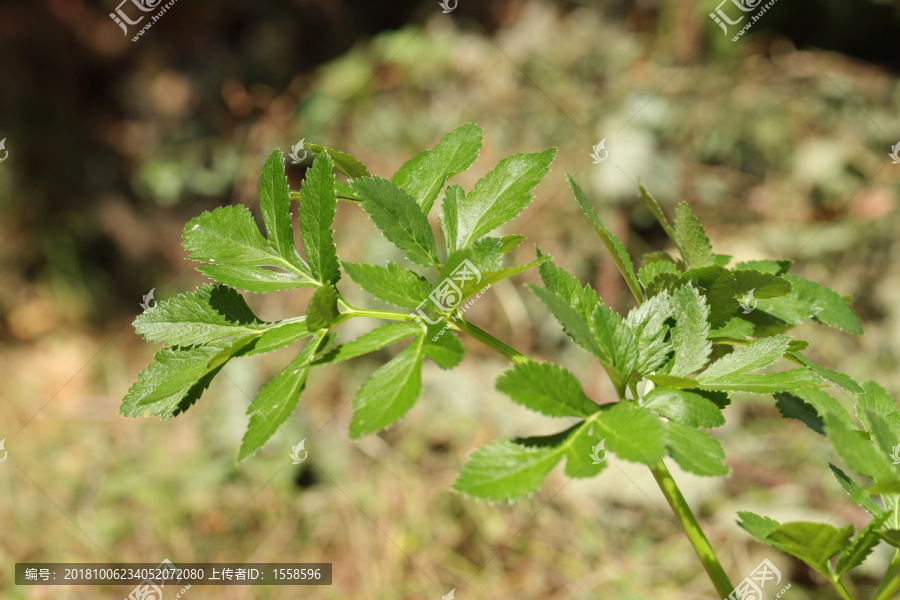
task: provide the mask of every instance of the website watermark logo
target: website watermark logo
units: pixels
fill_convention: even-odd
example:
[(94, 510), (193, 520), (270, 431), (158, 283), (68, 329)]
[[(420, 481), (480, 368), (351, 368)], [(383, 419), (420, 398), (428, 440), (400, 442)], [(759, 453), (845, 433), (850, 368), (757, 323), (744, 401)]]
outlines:
[[(297, 444), (298, 445), (293, 446), (290, 455), (293, 461), (292, 465), (293, 464), (300, 464), (305, 461), (308, 456), (308, 452), (305, 448), (306, 437)], [(302, 457), (299, 455), (302, 451)]]
[(8, 451), (5, 450), (5, 438), (2, 440), (0, 440), (0, 452), (2, 452), (2, 457), (0, 457), (0, 464), (1, 464), (7, 460), (8, 455)]
[[(433, 320), (429, 317), (424, 308), (429, 301), (443, 313), (455, 311), (451, 319), (455, 321), (460, 319), (462, 314), (472, 306), (491, 286), (490, 283), (474, 296), (469, 302), (462, 306), (463, 294), (463, 289), (469, 281), (474, 280), (475, 286), (482, 281), (482, 274), (470, 260), (464, 259), (451, 273), (451, 274), (440, 282), (424, 301), (418, 305), (415, 312), (409, 315), (420, 325), (424, 331), (428, 332), (428, 324), (433, 325), (440, 323), (443, 319), (439, 317)], [(448, 321), (443, 329), (431, 339), (435, 341), (451, 327)]]
[(141, 24), (147, 17), (146, 13), (157, 12), (150, 16), (148, 22), (133, 36), (131, 41), (135, 42), (159, 20), (166, 11), (174, 5), (177, 0), (171, 0), (162, 6), (163, 0), (123, 0), (109, 16), (122, 29), (125, 36), (129, 36), (129, 27)]
[(442, 596), (442, 600), (455, 600), (455, 588), (454, 588), (447, 594)]
[(3, 155), (0, 159), (0, 163), (4, 162), (8, 157), (9, 152), (6, 150), (5, 146), (6, 138), (2, 139), (4, 140), (0, 140), (0, 151), (3, 151)]
[[(305, 137), (292, 147), (292, 151), (288, 154), (292, 160), (292, 164), (299, 164), (306, 159), (308, 155), (308, 151), (306, 151), (304, 145)], [(304, 151), (302, 157), (298, 155), (300, 151)]]
[[(149, 577), (135, 587), (124, 600), (164, 600), (163, 590), (166, 580), (173, 579), (178, 569), (170, 560), (166, 558), (154, 569), (153, 575), (160, 574), (158, 575)], [(180, 599), (191, 586), (189, 583), (173, 598)], [(157, 580), (161, 580), (159, 586), (154, 582)]]
[[(598, 145), (593, 146), (593, 149), (590, 155), (593, 160), (593, 164), (600, 164), (608, 159), (609, 153), (605, 148), (606, 137), (597, 144)], [(601, 158), (601, 152), (603, 153)]]
[[(893, 447), (891, 455), (893, 465), (897, 465), (900, 464), (900, 443), (899, 443)], [(2, 449), (2, 442), (0, 442), (0, 449)]]
[[(592, 460), (592, 464), (596, 465), (604, 462), (608, 457), (608, 452), (605, 448), (605, 438), (599, 442), (599, 443), (592, 447), (592, 451), (590, 457)], [(602, 457), (599, 455), (602, 451)]]
[(755, 288), (752, 288), (742, 299), (740, 306), (744, 314), (748, 314), (752, 312), (757, 308), (758, 302), (754, 297)]
[[(766, 586), (768, 582), (774, 580), (774, 586), (779, 585), (782, 579), (782, 574), (768, 559), (764, 559), (749, 576), (743, 580), (735, 587), (733, 592), (723, 600), (761, 600), (763, 597), (763, 590)], [(785, 587), (780, 590), (773, 598), (781, 598), (786, 591), (792, 586), (789, 582)]]
[(457, 8), (458, 4), (458, 0), (441, 0), (440, 6), (443, 9), (441, 13), (446, 14), (452, 12)]
[[(900, 142), (892, 147), (892, 150), (889, 156), (892, 160), (892, 164), (900, 164)], [(0, 149), (3, 148), (1, 140), (0, 142)]]
[[(140, 305), (145, 311), (151, 308), (156, 305), (156, 301), (154, 299), (154, 294), (155, 288), (152, 288), (149, 293), (143, 296), (142, 301)], [(150, 305), (151, 301), (153, 304), (153, 306)]]
[[(777, 0), (771, 0), (763, 5), (761, 0), (723, 0), (716, 8), (715, 12), (709, 14), (710, 18), (721, 27), (725, 36), (729, 36), (729, 26), (735, 26), (741, 24), (747, 17), (746, 13), (757, 11), (754, 15), (750, 15), (749, 19), (743, 27), (732, 37), (731, 41), (735, 42), (749, 30), (764, 14), (770, 8), (774, 5)], [(735, 12), (730, 6), (727, 13), (722, 7), (730, 2), (741, 12)], [(729, 11), (733, 15), (739, 15), (737, 19), (732, 20), (729, 15)]]

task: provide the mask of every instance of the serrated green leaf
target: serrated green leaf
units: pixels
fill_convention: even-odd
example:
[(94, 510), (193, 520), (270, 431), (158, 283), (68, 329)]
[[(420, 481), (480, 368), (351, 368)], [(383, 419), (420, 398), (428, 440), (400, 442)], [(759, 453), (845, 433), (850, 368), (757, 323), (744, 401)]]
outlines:
[(445, 331), (443, 335), (427, 335), (425, 341), (425, 345), (423, 350), (426, 356), (430, 357), (440, 369), (449, 369), (458, 365), (462, 360), (465, 354), (465, 350), (457, 335), (449, 331)]
[(879, 532), (879, 536), (887, 543), (892, 546), (896, 548), (900, 548), (900, 530), (894, 529), (890, 529)]
[(675, 215), (675, 237), (686, 263), (693, 269), (711, 266), (715, 266), (715, 259), (710, 242), (702, 226), (690, 207), (686, 202), (680, 202), (676, 208)]
[(585, 478), (595, 476), (608, 466), (605, 442), (599, 438), (593, 430), (592, 423), (581, 423), (568, 437), (566, 441), (566, 463), (564, 471), (565, 475), (572, 478)]
[(353, 340), (340, 345), (330, 350), (320, 358), (316, 360), (313, 364), (329, 364), (343, 361), (374, 352), (380, 349), (414, 335), (423, 333), (421, 327), (413, 323), (398, 322), (396, 323), (388, 323), (364, 334)]
[(798, 420), (817, 433), (824, 436), (824, 422), (816, 410), (813, 406), (805, 402), (795, 394), (784, 392), (780, 392), (774, 395), (777, 400), (775, 405), (784, 418)]
[(439, 221), (442, 233), (443, 234), (448, 256), (458, 250), (457, 244), (459, 235), (458, 224), (459, 226), (459, 207), (466, 205), (466, 194), (464, 190), (461, 186), (455, 184), (447, 187), (443, 199), (439, 216)]
[(881, 539), (878, 533), (879, 528), (883, 525), (889, 515), (886, 513), (881, 516), (874, 519), (856, 536), (848, 546), (846, 546), (839, 556), (835, 568), (835, 573), (837, 577), (841, 577), (848, 572), (862, 564), (876, 546), (880, 543)]
[(892, 472), (891, 464), (885, 456), (879, 452), (865, 436), (864, 432), (858, 431), (844, 423), (839, 417), (827, 413), (823, 418), (828, 436), (834, 448), (844, 461), (854, 470), (860, 474), (878, 481), (888, 477)]
[(585, 395), (577, 378), (567, 370), (554, 364), (529, 361), (517, 364), (511, 369), (503, 373), (496, 381), (496, 389), (507, 395), (515, 402), (537, 412), (554, 417), (574, 416), (585, 417), (599, 410), (598, 405)]
[(857, 334), (862, 334), (862, 328), (855, 314), (839, 295), (817, 283), (789, 274), (782, 276), (793, 285), (790, 293), (779, 298), (758, 301), (757, 307), (766, 313), (789, 324), (795, 325), (811, 317), (824, 324)]
[(342, 262), (343, 268), (351, 279), (372, 295), (379, 299), (404, 308), (415, 308), (427, 298), (431, 291), (431, 286), (425, 278), (394, 263), (388, 262), (386, 268), (379, 266), (360, 263), (352, 263)]
[(306, 328), (305, 316), (290, 319), (270, 324), (272, 326), (265, 330), (242, 355), (249, 356), (266, 353), (282, 348), (311, 335), (311, 331)]
[(496, 283), (525, 271), (536, 267), (543, 263), (548, 261), (550, 257), (542, 257), (530, 263), (481, 272), (480, 276), (466, 281), (462, 287), (462, 302), (473, 296), (487, 287)]
[(574, 341), (598, 358), (608, 361), (609, 359), (599, 347), (585, 317), (565, 300), (546, 288), (542, 288), (529, 284), (530, 289), (541, 299), (563, 328), (566, 334), (570, 336)]
[(182, 294), (170, 300), (160, 303), (138, 315), (134, 322), (135, 331), (147, 340), (174, 346), (188, 346), (207, 343), (222, 338), (255, 333), (273, 325), (261, 322), (253, 313), (240, 294), (227, 286), (204, 284), (193, 292)]
[(621, 397), (628, 381), (637, 364), (639, 355), (638, 342), (635, 334), (620, 315), (608, 308), (601, 301), (595, 308), (590, 322), (590, 326), (598, 346), (606, 357), (613, 371), (608, 370), (615, 386)]
[[(643, 265), (638, 272), (637, 277), (646, 290), (648, 290), (648, 295), (652, 284), (657, 277), (664, 273), (677, 276), (679, 273), (677, 266), (672, 262), (664, 261), (655, 261)], [(654, 287), (655, 290), (659, 288)]]
[(709, 309), (704, 299), (693, 285), (686, 285), (677, 289), (672, 295), (676, 324), (672, 329), (672, 344), (674, 355), (668, 374), (675, 376), (683, 376), (695, 372), (705, 365), (712, 349), (712, 345), (708, 338), (710, 331), (710, 326), (708, 321)]
[(701, 288), (709, 307), (709, 319), (711, 327), (716, 328), (724, 326), (738, 310), (739, 304), (735, 298), (736, 292), (736, 281), (734, 275), (726, 269), (716, 266), (709, 266), (689, 270), (682, 274), (682, 278), (692, 281), (697, 287)]
[(187, 410), (200, 396), (213, 377), (230, 358), (237, 355), (260, 336), (255, 334), (234, 339), (215, 341), (205, 345), (186, 348), (165, 348), (157, 352), (152, 363), (140, 373), (138, 380), (129, 389), (119, 409), (119, 413), (125, 416), (137, 417), (151, 415), (169, 418)]
[(796, 352), (788, 352), (787, 356), (808, 368), (825, 379), (855, 394), (862, 392), (862, 387), (847, 375), (830, 370), (820, 366), (798, 351)]
[[(550, 261), (541, 264), (538, 269), (541, 279), (548, 290), (573, 307), (585, 322), (589, 321), (596, 305), (600, 302), (599, 297), (589, 284), (583, 286), (578, 280), (563, 269)], [(537, 250), (538, 257), (546, 256)]]
[(698, 394), (674, 388), (657, 387), (648, 392), (641, 400), (642, 405), (672, 421), (696, 428), (701, 427), (713, 428), (725, 424), (725, 419), (720, 410), (712, 401)]
[(824, 575), (830, 576), (831, 566), (829, 560), (836, 554), (840, 552), (849, 544), (855, 530), (853, 526), (837, 528), (827, 524), (808, 522), (793, 522), (783, 524), (769, 534), (764, 542), (804, 562)]
[(649, 465), (655, 465), (663, 458), (666, 452), (664, 441), (665, 435), (662, 422), (653, 412), (637, 406), (635, 402), (618, 402), (592, 419), (593, 434), (600, 439), (606, 439), (606, 447), (622, 459)]
[(675, 376), (664, 374), (652, 374), (645, 377), (660, 387), (666, 387), (676, 389), (690, 389), (697, 388), (699, 384), (694, 378)]
[(505, 501), (515, 501), (534, 494), (540, 487), (545, 477), (562, 458), (562, 450), (558, 447), (547, 446), (541, 447), (529, 447), (510, 440), (495, 440), (471, 454), (453, 485), (453, 489), (467, 495), (496, 502)]
[(425, 334), (420, 334), (409, 345), (390, 361), (381, 367), (365, 382), (354, 396), (352, 402), (354, 412), (350, 425), (350, 438), (355, 439), (376, 432), (391, 425), (405, 415), (414, 404), (421, 391), (421, 372), (424, 356)]
[(450, 178), (468, 169), (476, 159), (483, 142), (482, 129), (474, 124), (470, 123), (461, 126), (449, 133), (433, 148), (418, 154), (403, 165), (391, 179), (396, 186), (408, 192), (417, 202), (423, 213), (428, 213), (442, 188)]
[(740, 520), (738, 524), (753, 537), (759, 541), (765, 543), (770, 533), (776, 530), (780, 527), (780, 523), (768, 517), (763, 516), (747, 511), (740, 511), (737, 513)]
[(675, 231), (658, 202), (641, 183), (639, 185), (639, 194), (640, 198), (646, 207), (650, 210), (664, 230), (669, 238), (679, 247), (679, 241)]
[(735, 265), (734, 270), (753, 270), (776, 275), (782, 275), (788, 272), (793, 263), (791, 260), (752, 260), (738, 263)]
[(734, 316), (724, 326), (710, 331), (709, 335), (710, 339), (733, 339), (742, 340), (753, 335), (755, 329), (754, 324)]
[(788, 336), (775, 336), (754, 341), (749, 345), (724, 356), (713, 363), (696, 378), (702, 384), (726, 381), (732, 375), (759, 370), (769, 366), (784, 355), (791, 341)]
[(873, 413), (885, 420), (889, 415), (898, 413), (900, 408), (891, 396), (879, 385), (873, 381), (868, 381), (863, 384), (860, 393), (857, 394), (857, 414), (861, 421), (869, 432), (872, 433), (871, 421), (867, 417), (868, 413)]
[(351, 179), (362, 178), (371, 176), (364, 164), (352, 156), (344, 152), (316, 144), (305, 144), (315, 155), (321, 155), (326, 152), (332, 159), (336, 168), (343, 174)]
[(827, 393), (819, 389), (811, 388), (807, 389), (796, 389), (789, 392), (776, 393), (776, 406), (785, 418), (793, 418), (799, 420), (818, 433), (825, 435), (823, 417), (827, 414), (831, 414), (843, 421), (849, 427), (853, 426), (852, 418), (845, 408), (835, 399)]
[(340, 314), (337, 305), (338, 295), (332, 284), (318, 288), (310, 299), (307, 309), (306, 327), (311, 331), (330, 328)]
[(296, 253), (296, 249), (288, 249), (288, 257), (280, 255), (277, 249), (263, 237), (248, 209), (243, 204), (218, 208), (210, 212), (205, 212), (188, 222), (183, 233), (183, 246), (189, 253), (189, 259), (206, 264), (197, 269), (219, 283), (254, 292), (265, 292), (317, 285), (309, 269)]
[(648, 374), (658, 369), (666, 360), (671, 350), (671, 345), (667, 340), (669, 329), (665, 322), (674, 315), (674, 303), (667, 291), (651, 298), (645, 303), (629, 312), (625, 322), (634, 333), (637, 340), (638, 350), (638, 358), (635, 368), (641, 376)]
[(269, 157), (264, 165), (259, 184), (259, 202), (268, 242), (278, 255), (292, 262), (296, 256), (296, 248), (294, 242), (291, 224), (290, 203), (282, 151), (278, 148)]
[(482, 179), (478, 181), (471, 192), (464, 198), (459, 198), (463, 203), (459, 205), (457, 217), (457, 242), (454, 247), (463, 248), (517, 216), (532, 199), (532, 191), (549, 171), (549, 166), (556, 154), (556, 149), (550, 149), (541, 153), (527, 154), (517, 154), (503, 160)]
[(496, 270), (500, 268), (502, 264), (502, 248), (503, 244), (499, 238), (490, 237), (486, 237), (474, 243), (471, 247), (471, 260), (480, 271)]
[(322, 341), (326, 335), (326, 331), (317, 331), (313, 337), (286, 367), (261, 388), (246, 412), (251, 417), (241, 445), (238, 460), (243, 461), (262, 447), (294, 411), (305, 384), (310, 369), (310, 365)]
[(704, 390), (731, 392), (743, 392), (759, 394), (771, 394), (782, 391), (790, 391), (802, 388), (813, 388), (821, 385), (822, 381), (817, 375), (805, 369), (795, 369), (787, 371), (758, 375), (748, 374), (743, 372), (730, 375), (715, 382), (703, 382), (698, 375), (698, 381)]
[(429, 267), (439, 263), (433, 234), (426, 217), (416, 202), (414, 198), (387, 180), (375, 177), (354, 180), (352, 185), (357, 194), (362, 200), (362, 206), (387, 239), (400, 249), (405, 251), (407, 257), (413, 262)]
[(686, 471), (703, 476), (721, 476), (730, 474), (730, 469), (724, 464), (725, 453), (720, 443), (708, 434), (693, 427), (674, 422), (665, 423), (667, 449), (672, 457), (680, 467)]
[(644, 302), (643, 294), (634, 268), (632, 260), (625, 247), (603, 224), (592, 205), (588, 201), (580, 187), (571, 176), (567, 174), (567, 179), (576, 199), (587, 217), (591, 222), (596, 232), (624, 278), (628, 286), (638, 303)]
[[(861, 418), (875, 445), (885, 456), (892, 457), (900, 448), (900, 433), (891, 428), (888, 422), (883, 415), (879, 414), (873, 410), (863, 408), (861, 411)], [(892, 465), (897, 470), (892, 460)]]
[(501, 254), (507, 254), (519, 246), (526, 239), (524, 236), (516, 234), (507, 235), (501, 236)]
[(744, 269), (731, 271), (735, 279), (735, 294), (739, 297), (753, 299), (772, 298), (786, 295), (792, 290), (792, 284), (786, 279), (771, 273), (766, 273), (756, 270)]
[(848, 476), (839, 468), (832, 464), (829, 464), (830, 469), (839, 483), (850, 496), (852, 501), (862, 507), (873, 516), (878, 517), (884, 512), (872, 499), (865, 489), (860, 486)]
[(334, 220), (337, 200), (335, 188), (334, 166), (328, 153), (323, 153), (314, 160), (312, 167), (308, 169), (301, 187), (302, 197), (299, 206), (299, 228), (304, 252), (313, 275), (322, 285), (334, 284), (341, 278), (331, 226)]

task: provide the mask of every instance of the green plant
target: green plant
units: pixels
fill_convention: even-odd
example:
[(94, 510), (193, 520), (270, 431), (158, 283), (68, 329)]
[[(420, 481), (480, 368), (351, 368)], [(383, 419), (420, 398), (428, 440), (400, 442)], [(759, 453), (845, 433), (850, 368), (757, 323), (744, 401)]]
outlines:
[[(598, 457), (598, 448), (649, 467), (720, 596), (726, 597), (735, 590), (663, 460), (668, 456), (686, 471), (706, 476), (728, 475), (723, 446), (705, 430), (724, 424), (723, 409), (737, 392), (773, 395), (782, 414), (826, 435), (848, 466), (871, 482), (861, 485), (832, 465), (837, 480), (874, 519), (862, 532), (815, 523), (780, 523), (749, 513), (741, 513), (741, 525), (754, 537), (800, 559), (827, 577), (845, 599), (851, 597), (840, 579), (883, 541), (900, 549), (900, 469), (889, 460), (900, 439), (900, 412), (892, 399), (873, 382), (861, 386), (848, 377), (815, 364), (801, 352), (809, 345), (784, 334), (808, 318), (855, 334), (863, 331), (845, 299), (816, 283), (788, 274), (792, 261), (760, 260), (729, 265), (731, 257), (715, 254), (703, 228), (686, 202), (678, 205), (673, 223), (643, 186), (639, 194), (677, 248), (680, 259), (661, 252), (645, 255), (638, 271), (623, 244), (607, 230), (575, 181), (569, 178), (574, 195), (621, 272), (637, 304), (624, 318), (606, 306), (590, 286), (584, 286), (539, 251), (533, 263), (502, 267), (503, 256), (523, 241), (520, 235), (488, 235), (525, 209), (556, 151), (515, 155), (502, 161), (469, 192), (447, 181), (474, 163), (482, 143), (480, 128), (469, 123), (448, 134), (432, 149), (413, 157), (389, 180), (373, 177), (362, 163), (344, 153), (312, 144), (316, 157), (299, 191), (289, 191), (280, 150), (267, 159), (260, 181), (260, 206), (265, 237), (244, 205), (227, 206), (199, 215), (185, 226), (183, 244), (200, 271), (216, 282), (162, 303), (136, 317), (135, 329), (149, 341), (167, 344), (128, 392), (119, 411), (124, 415), (172, 417), (188, 409), (229, 359), (273, 351), (304, 339), (308, 341), (284, 369), (263, 386), (247, 411), (251, 419), (238, 454), (241, 461), (260, 449), (295, 409), (311, 369), (360, 356), (408, 339), (410, 343), (371, 376), (354, 395), (350, 437), (358, 438), (394, 424), (412, 407), (421, 390), (421, 369), (426, 356), (446, 370), (461, 362), (465, 350), (453, 331), (468, 334), (513, 362), (495, 385), (515, 402), (547, 416), (569, 419), (569, 428), (549, 436), (494, 441), (474, 452), (453, 486), (460, 493), (493, 501), (514, 501), (534, 493), (563, 457), (567, 477), (594, 477), (608, 465)], [(463, 318), (464, 303), (494, 283), (536, 266), (544, 286), (530, 286), (572, 339), (602, 365), (617, 392), (618, 402), (600, 405), (587, 397), (575, 375), (558, 365), (533, 361)], [(331, 228), (338, 199), (359, 204), (385, 236), (414, 264), (435, 272), (430, 279), (393, 262), (383, 266), (338, 261)], [(315, 288), (305, 315), (271, 323), (258, 320), (236, 289), (263, 293), (301, 287)], [(397, 311), (352, 307), (335, 287), (343, 273), (376, 298), (404, 309)], [(334, 329), (357, 316), (388, 321), (360, 337), (338, 344)], [(900, 588), (900, 552), (874, 598), (886, 600)], [(426, 216), (443, 190), (440, 220), (444, 248), (439, 248)], [(854, 399), (861, 430), (840, 402), (823, 390), (828, 385)], [(291, 223), (291, 201), (299, 201), (299, 232), (305, 259), (296, 250)], [(759, 374), (781, 358), (796, 368)]]

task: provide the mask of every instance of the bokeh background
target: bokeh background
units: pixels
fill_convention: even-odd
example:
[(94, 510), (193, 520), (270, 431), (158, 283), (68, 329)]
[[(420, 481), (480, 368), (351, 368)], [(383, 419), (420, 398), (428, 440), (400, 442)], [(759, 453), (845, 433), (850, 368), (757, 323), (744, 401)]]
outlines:
[[(509, 261), (528, 262), (538, 246), (624, 311), (630, 306), (618, 274), (565, 186), (564, 172), (579, 180), (609, 226), (636, 253), (665, 248), (666, 241), (635, 197), (640, 179), (671, 213), (677, 201), (688, 200), (708, 226), (716, 252), (749, 258), (793, 258), (796, 271), (850, 296), (867, 332), (862, 338), (811, 325), (798, 331), (818, 362), (899, 393), (900, 313), (897, 300), (900, 170), (887, 155), (900, 138), (900, 13), (893, 2), (781, 0), (736, 44), (708, 17), (715, 0), (565, 1), (462, 0), (446, 15), (435, 1), (294, 0), (216, 3), (180, 0), (134, 44), (109, 17), (113, 1), (40, 0), (0, 6), (0, 133), (10, 154), (0, 166), (0, 434), (10, 455), (0, 468), (0, 598), (123, 599), (131, 588), (15, 587), (14, 562), (302, 561), (334, 563), (332, 587), (194, 587), (185, 598), (436, 599), (456, 588), (457, 599), (713, 599), (714, 592), (646, 470), (618, 460), (597, 479), (568, 482), (558, 470), (527, 502), (497, 506), (466, 500), (449, 489), (468, 453), (494, 437), (552, 432), (559, 425), (529, 414), (492, 389), (506, 363), (473, 343), (465, 363), (449, 373), (427, 366), (422, 400), (398, 426), (354, 444), (346, 438), (350, 397), (380, 362), (366, 359), (314, 372), (297, 412), (262, 452), (238, 466), (236, 459), (250, 398), (289, 359), (290, 351), (230, 363), (194, 408), (172, 422), (118, 417), (118, 402), (158, 347), (142, 342), (130, 326), (145, 293), (166, 299), (205, 281), (185, 260), (179, 237), (185, 221), (204, 210), (238, 202), (257, 209), (256, 180), (266, 155), (303, 139), (351, 152), (382, 177), (459, 125), (473, 120), (485, 129), (486, 143), (477, 164), (456, 180), (468, 188), (506, 154), (559, 147), (558, 159), (529, 208), (503, 230), (530, 238)], [(754, 510), (782, 520), (810, 519), (861, 525), (867, 516), (848, 502), (826, 468), (833, 456), (825, 441), (797, 422), (783, 422), (769, 398), (740, 397), (727, 410), (728, 424), (715, 433), (728, 451), (731, 478), (706, 479), (675, 472), (734, 582), (767, 557), (781, 569), (793, 600), (835, 597), (819, 576), (787, 557), (752, 542), (735, 524), (736, 510)], [(575, 371), (596, 401), (612, 400), (602, 377), (523, 287), (530, 274), (496, 286), (469, 313), (470, 319), (532, 357), (555, 360)], [(380, 263), (398, 256), (356, 206), (341, 204), (335, 227), (340, 258)], [(258, 315), (271, 320), (302, 313), (308, 295), (298, 291), (248, 296)], [(867, 598), (888, 557), (877, 551), (851, 583)], [(289, 448), (305, 437), (310, 454), (303, 465), (290, 465)], [(611, 158), (594, 166), (588, 152), (603, 138)], [(372, 303), (346, 279), (340, 289), (357, 304)], [(347, 339), (374, 325), (356, 319), (341, 330)], [(307, 165), (288, 165), (290, 183), (297, 188)]]

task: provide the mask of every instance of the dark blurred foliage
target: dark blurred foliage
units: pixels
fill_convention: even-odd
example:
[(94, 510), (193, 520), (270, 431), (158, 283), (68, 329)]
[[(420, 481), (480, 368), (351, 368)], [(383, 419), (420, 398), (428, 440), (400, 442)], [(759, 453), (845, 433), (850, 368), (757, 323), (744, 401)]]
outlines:
[[(177, 241), (180, 225), (200, 208), (249, 199), (234, 188), (238, 169), (246, 152), (258, 153), (252, 124), (263, 123), (291, 139), (292, 116), (299, 112), (316, 68), (379, 32), (425, 21), (439, 11), (436, 1), (299, 0), (214, 3), (180, 0), (136, 44), (109, 18), (114, 2), (89, 3), (78, 0), (43, 0), (29, 3), (4, 3), (0, 20), (0, 115), (0, 132), (9, 151), (0, 216), (3, 278), (0, 282), (0, 312), (28, 300), (27, 287), (40, 281), (71, 298), (83, 299), (78, 318), (100, 323), (115, 307), (130, 306), (181, 259)], [(754, 32), (772, 28), (794, 39), (797, 44), (820, 46), (896, 66), (897, 11), (886, 4), (781, 0)], [(664, 30), (657, 42), (688, 58), (698, 45), (708, 44), (708, 53), (722, 52), (713, 41), (714, 27), (703, 27), (699, 5), (658, 1), (604, 3), (603, 9), (637, 31)], [(454, 17), (489, 34), (519, 13), (519, 2), (506, 1), (461, 2)], [(557, 2), (562, 10), (594, 4), (586, 1)]]

